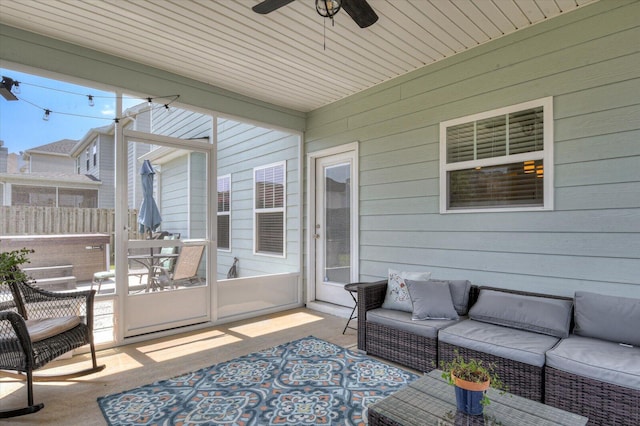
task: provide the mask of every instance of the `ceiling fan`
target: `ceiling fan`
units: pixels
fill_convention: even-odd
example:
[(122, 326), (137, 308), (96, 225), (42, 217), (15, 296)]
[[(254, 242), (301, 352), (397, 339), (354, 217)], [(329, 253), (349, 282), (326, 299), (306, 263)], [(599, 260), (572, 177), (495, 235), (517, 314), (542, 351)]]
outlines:
[[(316, 10), (320, 16), (332, 19), (335, 14), (338, 13), (340, 9), (344, 9), (361, 28), (365, 28), (375, 23), (378, 19), (377, 15), (366, 0), (315, 0)], [(265, 0), (254, 6), (252, 10), (260, 14), (267, 14), (294, 1), (295, 0)]]

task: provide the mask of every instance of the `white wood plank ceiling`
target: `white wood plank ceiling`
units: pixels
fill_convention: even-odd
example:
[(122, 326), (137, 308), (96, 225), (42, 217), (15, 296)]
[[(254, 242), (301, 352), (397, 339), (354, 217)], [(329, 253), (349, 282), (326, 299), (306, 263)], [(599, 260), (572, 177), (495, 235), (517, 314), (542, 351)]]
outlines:
[(364, 29), (359, 28), (345, 11), (339, 11), (334, 24), (316, 14), (314, 0), (297, 0), (267, 15), (259, 15), (251, 10), (258, 0), (0, 0), (0, 22), (9, 25), (169, 71), (277, 105), (305, 112), (310, 111), (380, 83), (537, 23), (574, 10), (596, 0), (367, 0), (379, 17), (378, 23)]

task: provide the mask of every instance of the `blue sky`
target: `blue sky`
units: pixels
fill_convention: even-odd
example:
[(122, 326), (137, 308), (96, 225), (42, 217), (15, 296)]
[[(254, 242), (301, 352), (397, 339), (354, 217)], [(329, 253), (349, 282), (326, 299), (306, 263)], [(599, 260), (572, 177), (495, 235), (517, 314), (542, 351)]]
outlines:
[[(9, 151), (17, 153), (24, 150), (64, 139), (80, 139), (92, 128), (112, 124), (115, 116), (115, 94), (28, 74), (0, 68), (0, 74), (20, 82), (20, 94), (16, 94), (18, 101), (8, 101), (0, 96), (0, 138)], [(123, 102), (125, 108), (140, 103), (142, 99), (128, 99)], [(48, 121), (43, 121), (44, 109), (52, 110)], [(93, 95), (95, 105), (90, 108), (87, 95)]]

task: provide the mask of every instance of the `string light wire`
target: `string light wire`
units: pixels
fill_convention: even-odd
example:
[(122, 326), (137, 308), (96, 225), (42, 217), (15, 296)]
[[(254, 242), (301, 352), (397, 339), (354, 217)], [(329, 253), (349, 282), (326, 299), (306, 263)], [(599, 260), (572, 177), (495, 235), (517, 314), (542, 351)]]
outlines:
[[(169, 95), (154, 97), (134, 97), (118, 96), (96, 95), (81, 93), (29, 83), (15, 81), (14, 87), (27, 86), (37, 87), (43, 89), (84, 97), (90, 100), (99, 99), (128, 99), (132, 100), (137, 99), (148, 103), (150, 107), (137, 112), (142, 113), (158, 109), (164, 109), (169, 110), (169, 106), (178, 100), (181, 95)], [(118, 123), (123, 117), (117, 117), (111, 118), (99, 116), (86, 115), (54, 110), (47, 108), (41, 106), (22, 97), (18, 99), (44, 112), (47, 117), (56, 114), (84, 118), (110, 120)], [(153, 102), (159, 100), (168, 100), (168, 102), (160, 102), (157, 107), (152, 106)]]

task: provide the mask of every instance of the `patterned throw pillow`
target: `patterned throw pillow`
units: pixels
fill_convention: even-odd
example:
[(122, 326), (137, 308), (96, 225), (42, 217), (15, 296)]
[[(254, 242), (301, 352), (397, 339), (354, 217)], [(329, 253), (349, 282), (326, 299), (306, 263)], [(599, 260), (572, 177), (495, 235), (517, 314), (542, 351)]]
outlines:
[(408, 272), (395, 270), (390, 268), (388, 271), (388, 283), (385, 298), (381, 308), (391, 309), (409, 312), (413, 312), (413, 306), (405, 280), (426, 281), (430, 278), (432, 272)]

